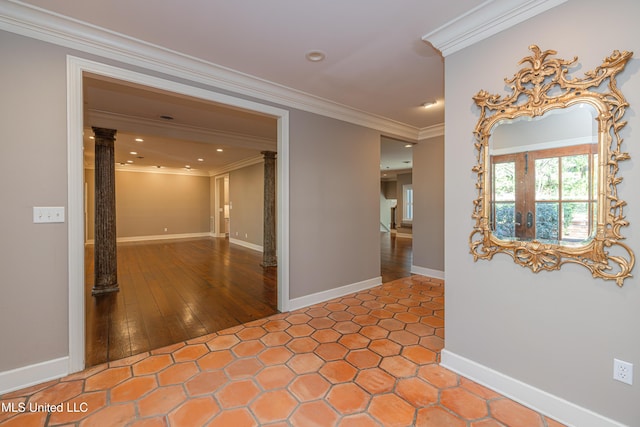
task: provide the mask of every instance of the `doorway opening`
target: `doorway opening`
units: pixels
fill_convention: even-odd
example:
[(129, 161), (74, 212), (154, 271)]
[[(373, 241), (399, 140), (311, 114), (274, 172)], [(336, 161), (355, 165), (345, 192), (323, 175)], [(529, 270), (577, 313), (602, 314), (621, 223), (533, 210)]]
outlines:
[[(195, 87), (174, 82), (139, 73), (73, 57), (68, 57), (68, 92), (69, 106), (68, 110), (69, 194), (68, 220), (69, 228), (69, 372), (81, 371), (85, 366), (85, 251), (84, 188), (84, 176), (83, 135), (84, 128), (83, 87), (84, 77), (88, 75), (108, 79), (112, 79), (131, 85), (140, 85), (161, 92), (171, 93), (182, 99), (189, 97), (237, 111), (242, 110), (264, 117), (271, 117), (276, 124), (278, 158), (277, 163), (277, 253), (280, 266), (277, 272), (277, 310), (285, 312), (288, 308), (288, 239), (284, 238), (288, 231), (288, 111)], [(99, 124), (100, 126), (118, 128), (109, 123), (108, 118)], [(129, 242), (134, 246), (138, 242)]]
[(380, 143), (380, 222), (381, 244), (381, 274), (383, 283), (411, 275), (412, 257), (413, 192), (412, 183), (413, 160), (412, 151), (414, 143), (383, 136)]

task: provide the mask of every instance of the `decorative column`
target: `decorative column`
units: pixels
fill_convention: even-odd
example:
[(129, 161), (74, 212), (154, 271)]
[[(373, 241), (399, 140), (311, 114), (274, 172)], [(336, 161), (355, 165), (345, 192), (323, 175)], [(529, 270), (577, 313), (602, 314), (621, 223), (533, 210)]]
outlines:
[(276, 152), (268, 151), (263, 151), (264, 161), (264, 224), (263, 228), (264, 232), (263, 241), (263, 261), (261, 265), (264, 267), (272, 267), (277, 266), (276, 243), (276, 187), (275, 183), (276, 179)]
[(115, 168), (114, 145), (116, 130), (103, 128), (93, 127), (95, 138), (95, 195), (94, 264), (95, 280), (91, 295), (98, 295), (119, 291), (117, 279), (116, 221), (115, 192)]

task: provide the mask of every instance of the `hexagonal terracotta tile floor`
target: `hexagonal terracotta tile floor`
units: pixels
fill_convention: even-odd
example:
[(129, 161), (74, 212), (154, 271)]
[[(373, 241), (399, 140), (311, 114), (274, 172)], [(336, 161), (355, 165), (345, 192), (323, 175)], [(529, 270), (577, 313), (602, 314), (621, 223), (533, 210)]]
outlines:
[(0, 396), (0, 426), (233, 426), (362, 426), (559, 427), (558, 423), (439, 366), (439, 354), (444, 345), (443, 281), (421, 276), (413, 276), (381, 285), (375, 288), (288, 313), (284, 313), (181, 343), (86, 370), (61, 379)]

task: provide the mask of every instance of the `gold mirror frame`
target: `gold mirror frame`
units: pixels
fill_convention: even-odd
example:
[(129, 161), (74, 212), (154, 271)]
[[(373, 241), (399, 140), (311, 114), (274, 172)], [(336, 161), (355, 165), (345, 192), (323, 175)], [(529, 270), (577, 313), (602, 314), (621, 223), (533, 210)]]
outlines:
[[(550, 58), (558, 52), (551, 50), (541, 51), (537, 45), (531, 45), (532, 55), (523, 58), (518, 65), (526, 64), (511, 79), (505, 78), (506, 84), (510, 86), (512, 93), (502, 98), (482, 90), (473, 98), (480, 111), (480, 117), (474, 131), (477, 163), (472, 170), (477, 173), (477, 188), (478, 196), (474, 203), (473, 217), (475, 225), (469, 239), (470, 249), (475, 261), (482, 259), (491, 260), (496, 253), (505, 253), (511, 256), (516, 263), (537, 273), (542, 270), (558, 270), (564, 263), (574, 263), (582, 265), (589, 269), (594, 277), (614, 281), (621, 287), (625, 278), (630, 277), (635, 261), (634, 252), (622, 240), (621, 228), (629, 225), (622, 212), (626, 202), (618, 197), (617, 185), (623, 180), (618, 174), (619, 170), (618, 162), (629, 159), (629, 154), (621, 151), (622, 139), (619, 132), (626, 124), (622, 119), (628, 104), (616, 84), (616, 75), (623, 70), (633, 52), (615, 51), (594, 70), (585, 73), (583, 78), (568, 78), (568, 71), (577, 61), (577, 56), (570, 60)], [(554, 109), (566, 108), (579, 103), (586, 103), (596, 108), (598, 115), (598, 169), (597, 222), (593, 239), (581, 246), (566, 246), (534, 240), (524, 241), (501, 240), (492, 233), (490, 217), (491, 194), (489, 142), (493, 125), (502, 120), (510, 120), (524, 116), (534, 118)], [(607, 251), (616, 247), (616, 256)]]

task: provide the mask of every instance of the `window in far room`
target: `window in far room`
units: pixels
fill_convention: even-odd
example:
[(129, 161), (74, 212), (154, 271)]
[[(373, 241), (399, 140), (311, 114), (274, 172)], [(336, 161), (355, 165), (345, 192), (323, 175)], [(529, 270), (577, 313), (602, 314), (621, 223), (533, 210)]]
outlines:
[(403, 199), (404, 203), (403, 208), (403, 221), (407, 222), (411, 222), (413, 218), (413, 190), (411, 184), (403, 185)]

